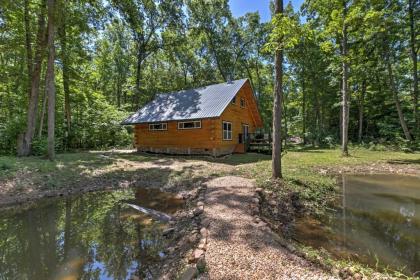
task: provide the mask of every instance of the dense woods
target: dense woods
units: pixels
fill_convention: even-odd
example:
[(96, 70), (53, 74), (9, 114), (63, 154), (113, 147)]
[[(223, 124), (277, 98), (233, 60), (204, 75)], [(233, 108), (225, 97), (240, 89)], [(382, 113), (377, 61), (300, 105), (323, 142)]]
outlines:
[(0, 153), (26, 155), (48, 154), (53, 159), (54, 152), (75, 149), (95, 149), (131, 145), (130, 129), (119, 125), (123, 119), (158, 93), (202, 86), (232, 79), (249, 78), (256, 94), (266, 130), (272, 127), (276, 67), (275, 58), (283, 57), (282, 78), (282, 100), (278, 103), (282, 112), (282, 138), (299, 135), (307, 145), (342, 145), (343, 155), (348, 153), (348, 142), (367, 145), (373, 149), (383, 149), (387, 143), (406, 150), (418, 148), (420, 131), (418, 75), (419, 33), (419, 4), (416, 0), (306, 1), (301, 8), (285, 3), (282, 15), (273, 17), (272, 22), (262, 22), (258, 13), (250, 13), (238, 18), (233, 17), (227, 0), (123, 0), (119, 1), (3, 0), (0, 7)]

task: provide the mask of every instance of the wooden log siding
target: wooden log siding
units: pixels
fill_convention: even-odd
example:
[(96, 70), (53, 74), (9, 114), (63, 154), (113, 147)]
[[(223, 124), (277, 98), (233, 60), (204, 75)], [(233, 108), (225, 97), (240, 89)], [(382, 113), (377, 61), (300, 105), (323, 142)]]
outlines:
[[(139, 124), (135, 125), (135, 140), (136, 146), (139, 150), (163, 153), (196, 154), (203, 154), (218, 155), (229, 154), (235, 152), (244, 152), (244, 148), (239, 143), (239, 136), (243, 131), (243, 123), (249, 126), (248, 133), (254, 133), (257, 126), (262, 127), (261, 119), (258, 112), (257, 105), (250, 86), (248, 82), (237, 92), (235, 104), (230, 103), (220, 117), (214, 118), (201, 119), (201, 128), (185, 129), (178, 129), (178, 122), (190, 121), (191, 120), (175, 121), (164, 121), (167, 125), (167, 130), (153, 131), (149, 131), (149, 123)], [(223, 140), (223, 121), (227, 121), (232, 123), (232, 140)], [(241, 98), (245, 99), (245, 107), (241, 107)]]

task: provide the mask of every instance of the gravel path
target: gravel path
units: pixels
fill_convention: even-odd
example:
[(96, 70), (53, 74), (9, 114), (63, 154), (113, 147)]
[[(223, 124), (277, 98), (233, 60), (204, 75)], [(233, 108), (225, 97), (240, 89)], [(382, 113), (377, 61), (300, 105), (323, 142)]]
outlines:
[(249, 208), (254, 192), (253, 181), (238, 177), (228, 176), (215, 179), (207, 183), (207, 189), (205, 199), (206, 204), (204, 215), (210, 223), (209, 229), (208, 246), (206, 253), (206, 264), (208, 271), (208, 278), (213, 279), (336, 279), (307, 261), (289, 252), (274, 241), (271, 231), (266, 227), (258, 227), (251, 214)]

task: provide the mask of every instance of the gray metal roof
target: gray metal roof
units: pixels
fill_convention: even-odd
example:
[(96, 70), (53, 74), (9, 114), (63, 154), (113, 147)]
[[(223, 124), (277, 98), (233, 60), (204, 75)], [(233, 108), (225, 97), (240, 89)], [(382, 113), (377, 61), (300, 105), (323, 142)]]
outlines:
[(195, 89), (185, 90), (164, 94), (158, 94), (155, 99), (147, 104), (142, 108), (121, 123), (125, 125), (153, 122), (198, 119), (216, 117), (220, 116), (236, 94), (248, 79), (242, 79), (226, 83), (211, 85)]

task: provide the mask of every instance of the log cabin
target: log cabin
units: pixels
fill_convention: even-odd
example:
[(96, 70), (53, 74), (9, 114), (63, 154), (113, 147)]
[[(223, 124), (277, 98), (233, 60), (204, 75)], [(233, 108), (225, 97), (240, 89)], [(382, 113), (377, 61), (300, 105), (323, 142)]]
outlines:
[(249, 134), (263, 126), (262, 119), (259, 112), (254, 92), (248, 79), (242, 79), (224, 83), (211, 85), (199, 88), (157, 95), (152, 101), (122, 122), (123, 125), (134, 125), (135, 146), (138, 151), (158, 153), (177, 154), (203, 154), (215, 156), (219, 156), (234, 153), (246, 153), (246, 148), (245, 144)]

